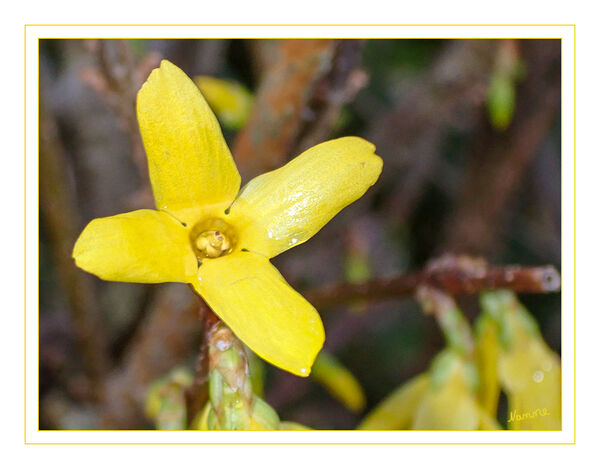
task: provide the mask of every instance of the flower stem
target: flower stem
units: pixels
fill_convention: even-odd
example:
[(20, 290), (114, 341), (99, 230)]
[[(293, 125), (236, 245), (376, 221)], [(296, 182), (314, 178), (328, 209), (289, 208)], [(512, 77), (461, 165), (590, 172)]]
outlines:
[(472, 354), (474, 346), (474, 341), (470, 326), (453, 299), (444, 292), (427, 286), (422, 286), (417, 290), (416, 295), (417, 299), (421, 304), (426, 313), (430, 313), (434, 315), (445, 337), (448, 346), (463, 356), (467, 357)]

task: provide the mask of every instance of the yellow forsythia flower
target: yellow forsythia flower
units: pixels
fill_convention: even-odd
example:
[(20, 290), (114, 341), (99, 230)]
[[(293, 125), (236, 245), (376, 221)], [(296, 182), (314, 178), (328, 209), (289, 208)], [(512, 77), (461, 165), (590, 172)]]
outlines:
[(412, 424), (415, 409), (422, 397), (429, 384), (429, 378), (428, 374), (424, 373), (412, 379), (393, 392), (380, 403), (366, 416), (357, 429), (360, 430), (394, 430), (409, 429)]
[(415, 412), (412, 429), (425, 430), (478, 430), (499, 429), (498, 424), (487, 416), (477, 402), (475, 391), (478, 384), (477, 373), (474, 366), (457, 353), (451, 350), (445, 350), (438, 355), (434, 361), (430, 370), (430, 385), (424, 394)]
[(233, 129), (237, 129), (244, 125), (247, 120), (252, 106), (253, 100), (251, 93), (239, 83), (233, 81), (220, 79), (208, 76), (196, 76), (194, 81), (212, 109), (224, 125)]
[(477, 374), (472, 364), (453, 350), (447, 349), (438, 355), (427, 372), (414, 378), (394, 392), (374, 409), (359, 426), (359, 430), (400, 430), (404, 429), (423, 430), (494, 430), (500, 428), (496, 421), (489, 417), (476, 401)]
[(481, 295), (481, 302), (485, 313), (497, 322), (500, 344), (498, 358), (498, 377), (500, 384), (508, 396), (508, 428), (514, 430), (561, 430), (561, 371), (560, 358), (545, 343), (534, 320), (511, 291), (498, 291)]
[(308, 150), (281, 168), (264, 174), (252, 180), (240, 191), (240, 176), (217, 121), (197, 87), (180, 69), (167, 61), (162, 61), (160, 68), (153, 71), (138, 93), (137, 116), (148, 159), (149, 172), (157, 210), (139, 210), (110, 217), (92, 220), (77, 240), (73, 253), (77, 266), (106, 280), (150, 283), (181, 282), (190, 284), (241, 340), (263, 359), (300, 376), (307, 376), (324, 340), (323, 326), (317, 311), (299, 294), (291, 288), (268, 260), (273, 257), (309, 239), (343, 208), (363, 195), (378, 180), (383, 161), (376, 155), (372, 144), (357, 137), (345, 137), (320, 144)]

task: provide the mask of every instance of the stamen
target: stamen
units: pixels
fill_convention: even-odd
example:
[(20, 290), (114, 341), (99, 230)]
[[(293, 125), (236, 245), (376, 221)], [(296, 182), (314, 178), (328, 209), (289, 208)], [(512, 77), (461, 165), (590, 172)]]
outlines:
[(190, 232), (190, 240), (198, 259), (207, 258), (216, 258), (228, 254), (233, 250), (235, 243), (235, 236), (232, 229), (226, 223), (219, 219), (209, 219), (196, 224)]

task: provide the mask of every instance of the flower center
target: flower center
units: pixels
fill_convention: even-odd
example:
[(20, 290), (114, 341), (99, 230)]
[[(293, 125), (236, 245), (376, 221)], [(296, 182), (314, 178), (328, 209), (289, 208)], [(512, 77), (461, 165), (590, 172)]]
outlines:
[(209, 258), (216, 258), (228, 254), (232, 252), (236, 242), (236, 237), (232, 228), (226, 223), (220, 219), (212, 218), (197, 223), (190, 231), (190, 241), (193, 249), (198, 259)]

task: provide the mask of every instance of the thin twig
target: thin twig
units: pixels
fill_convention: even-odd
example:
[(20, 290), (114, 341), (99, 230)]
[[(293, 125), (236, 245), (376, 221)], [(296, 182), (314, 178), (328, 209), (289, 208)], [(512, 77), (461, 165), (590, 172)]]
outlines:
[(316, 308), (327, 308), (334, 305), (361, 300), (376, 300), (412, 296), (418, 287), (424, 285), (436, 288), (452, 295), (471, 294), (484, 290), (504, 288), (523, 293), (544, 293), (558, 291), (560, 287), (560, 276), (553, 266), (532, 267), (514, 266), (488, 266), (483, 259), (464, 256), (446, 256), (431, 263), (423, 270), (382, 279), (374, 279), (360, 284), (346, 283), (327, 286), (307, 291), (303, 294)]
[(415, 292), (415, 297), (419, 301), (424, 312), (435, 317), (438, 324), (446, 339), (446, 346), (461, 354), (468, 356), (472, 356), (474, 345), (474, 340), (470, 325), (458, 307), (453, 297), (446, 292), (432, 287), (428, 285), (420, 285)]

